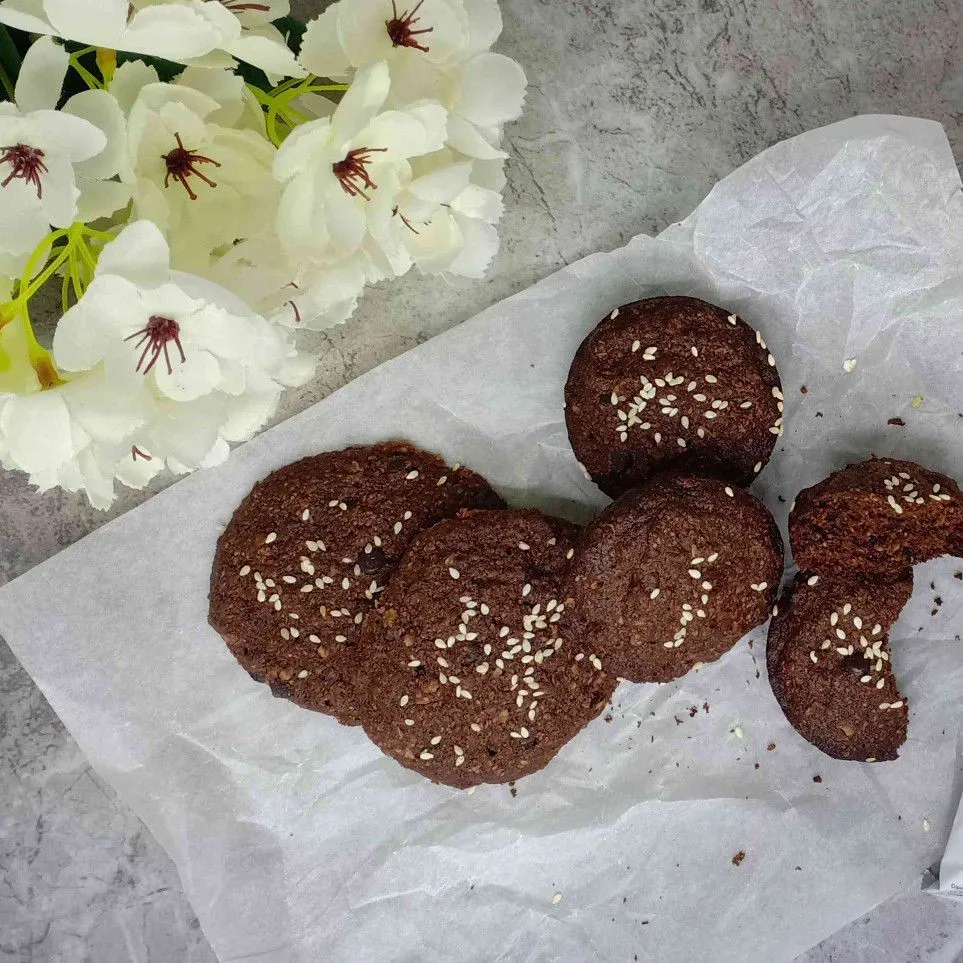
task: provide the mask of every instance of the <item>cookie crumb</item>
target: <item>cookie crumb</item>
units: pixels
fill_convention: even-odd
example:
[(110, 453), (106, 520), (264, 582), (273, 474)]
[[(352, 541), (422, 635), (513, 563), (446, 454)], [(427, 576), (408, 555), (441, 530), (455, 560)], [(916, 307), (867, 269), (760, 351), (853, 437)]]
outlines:
[(806, 385), (802, 385), (800, 389), (801, 393), (804, 394), (808, 394), (809, 389)]
[(741, 865), (746, 855), (744, 851), (741, 850), (732, 857), (732, 864), (737, 867)]
[(776, 742), (772, 742), (767, 745), (767, 751), (771, 751), (775, 750), (776, 746)]
[(842, 366), (844, 373), (849, 373), (853, 372), (856, 368), (857, 362), (855, 358), (845, 359)]
[(918, 409), (921, 405), (923, 401), (923, 395), (917, 394), (913, 399), (911, 405), (913, 409)]
[(813, 776), (813, 780), (811, 780), (815, 783), (822, 783), (822, 780), (823, 781), (821, 776), (817, 774)]
[(552, 903), (557, 906), (562, 900), (562, 893), (555, 893), (552, 898)]
[(924, 818), (922, 822), (922, 827), (924, 832), (929, 832), (931, 827), (929, 821)]
[(895, 417), (888, 419), (887, 424), (891, 426), (904, 427), (905, 425), (905, 421), (898, 417)]

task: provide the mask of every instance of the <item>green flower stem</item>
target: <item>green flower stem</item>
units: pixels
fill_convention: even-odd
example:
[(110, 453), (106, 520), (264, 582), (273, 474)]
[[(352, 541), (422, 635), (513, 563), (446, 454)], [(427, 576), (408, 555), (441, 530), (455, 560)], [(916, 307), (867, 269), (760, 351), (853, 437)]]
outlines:
[[(309, 121), (309, 117), (294, 107), (293, 102), (299, 97), (307, 93), (344, 92), (349, 88), (347, 84), (318, 84), (316, 77), (309, 77), (301, 80), (294, 79), (283, 82), (269, 92), (263, 90), (252, 84), (247, 84), (248, 88), (261, 106), (266, 110), (265, 127), (267, 135), (275, 146), (280, 146), (288, 135), (297, 127)], [(280, 129), (280, 125), (287, 127), (286, 131)]]
[(89, 48), (87, 50), (76, 53), (70, 55), (69, 60), (70, 64), (87, 84), (89, 88), (99, 90), (105, 89), (105, 85), (81, 63), (79, 58), (81, 54), (95, 48)]

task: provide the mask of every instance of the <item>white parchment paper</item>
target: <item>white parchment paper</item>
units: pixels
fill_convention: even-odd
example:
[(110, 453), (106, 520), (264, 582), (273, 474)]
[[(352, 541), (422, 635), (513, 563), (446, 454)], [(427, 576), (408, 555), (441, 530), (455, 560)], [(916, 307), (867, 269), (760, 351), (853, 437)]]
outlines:
[(692, 215), (654, 239), (640, 235), (621, 250), (587, 258), (362, 378), (237, 451), (225, 466), (188, 478), (0, 590), (0, 630), (99, 771), (140, 815), (174, 859), (202, 926), (221, 959), (253, 961), (516, 960), (776, 960), (788, 958), (915, 881), (941, 851), (959, 795), (958, 743), (963, 701), (963, 583), (952, 576), (962, 564), (945, 559), (917, 570), (917, 593), (894, 632), (896, 673), (910, 705), (910, 736), (899, 761), (875, 766), (831, 761), (792, 732), (771, 695), (764, 670), (764, 629), (755, 631), (720, 661), (667, 686), (622, 684), (609, 717), (599, 718), (544, 771), (519, 782), (515, 798), (504, 785), (465, 793), (431, 785), (382, 756), (360, 733), (278, 700), (249, 679), (206, 623), (209, 566), (219, 529), (255, 481), (277, 467), (318, 450), (403, 436), (485, 473), (506, 497), (584, 519), (604, 501), (578, 470), (564, 431), (561, 388), (576, 345), (604, 312), (625, 301), (662, 292), (696, 294), (735, 309), (763, 332), (779, 362), (787, 400), (787, 433), (755, 487), (783, 524), (793, 494), (834, 468), (871, 453), (905, 455), (963, 477), (963, 194), (945, 134), (935, 122), (865, 116), (812, 132), (770, 149), (721, 182)]

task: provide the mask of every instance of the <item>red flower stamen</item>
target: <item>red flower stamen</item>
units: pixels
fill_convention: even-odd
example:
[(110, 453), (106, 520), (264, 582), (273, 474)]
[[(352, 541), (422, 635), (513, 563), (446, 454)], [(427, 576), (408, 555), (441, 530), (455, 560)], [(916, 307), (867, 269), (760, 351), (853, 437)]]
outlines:
[(241, 0), (221, 0), (222, 5), (233, 12), (253, 11), (270, 12), (270, 7), (265, 4), (249, 2), (241, 2)]
[(22, 179), (27, 183), (35, 187), (38, 198), (42, 198), (42, 184), (40, 175), (49, 172), (43, 160), (45, 155), (42, 150), (22, 144), (0, 148), (0, 165), (7, 163), (11, 164), (12, 170), (2, 182), (2, 187), (6, 187), (15, 179)]
[(180, 326), (174, 319), (151, 315), (145, 327), (126, 338), (126, 342), (138, 337), (141, 339), (134, 345), (135, 349), (145, 345), (135, 369), (139, 373), (143, 364), (148, 361), (142, 373), (146, 376), (163, 353), (169, 375), (173, 373), (168, 344), (173, 341), (179, 351), (182, 364), (187, 360), (179, 336)]
[(187, 179), (192, 175), (198, 177), (212, 188), (216, 188), (217, 184), (202, 173), (198, 168), (197, 164), (211, 164), (219, 168), (221, 164), (210, 158), (184, 147), (180, 134), (176, 132), (175, 136), (178, 146), (167, 154), (162, 156), (167, 168), (164, 184), (165, 188), (169, 187), (172, 178), (178, 180), (185, 188), (191, 200), (198, 200)]
[(419, 233), (413, 226), (404, 214), (400, 210), (396, 205), (392, 212), (392, 216), (399, 216), (404, 225), (413, 233), (417, 235)]
[(342, 161), (337, 162), (332, 165), (332, 170), (340, 182), (343, 189), (351, 196), (362, 196), (366, 201), (370, 199), (364, 189), (374, 189), (378, 186), (371, 178), (367, 170), (367, 164), (371, 163), (372, 159), (369, 155), (376, 152), (385, 152), (387, 148), (357, 148), (350, 151)]
[(148, 462), (153, 460), (153, 456), (143, 451), (137, 445), (131, 445), (131, 454), (132, 460), (136, 462), (138, 457)]
[(415, 15), (425, 0), (420, 0), (410, 12), (405, 11), (399, 16), (396, 6), (395, 0), (392, 0), (392, 6), (393, 18), (386, 21), (386, 29), (389, 37), (395, 47), (403, 46), (416, 49), (426, 53), (430, 48), (419, 43), (416, 37), (433, 32), (433, 27), (417, 29), (412, 29), (421, 19)]

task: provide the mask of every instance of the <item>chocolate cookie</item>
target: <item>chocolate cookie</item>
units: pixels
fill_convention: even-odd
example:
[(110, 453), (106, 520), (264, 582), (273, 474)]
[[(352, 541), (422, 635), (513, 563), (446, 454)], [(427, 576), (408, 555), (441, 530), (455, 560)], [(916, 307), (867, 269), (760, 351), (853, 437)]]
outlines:
[(905, 571), (891, 583), (846, 582), (830, 577), (802, 573), (781, 601), (770, 626), (767, 650), (767, 665), (771, 687), (790, 724), (809, 742), (833, 758), (871, 762), (895, 759), (906, 738), (908, 712), (906, 700), (898, 693), (888, 650), (888, 632), (912, 593), (912, 571)]
[(577, 458), (599, 487), (613, 497), (667, 469), (717, 476), (739, 485), (748, 485), (767, 463), (783, 425), (783, 398), (775, 362), (760, 334), (733, 314), (698, 299), (683, 297), (658, 297), (629, 304), (615, 310), (584, 339), (572, 363), (565, 389), (567, 431)]
[(258, 681), (269, 683), (273, 693), (313, 710), (331, 714), (345, 724), (356, 724), (353, 675), (358, 661), (356, 643), (362, 624), (411, 541), (421, 530), (465, 507), (495, 507), (504, 504), (479, 475), (460, 467), (450, 468), (438, 457), (406, 444), (383, 444), (320, 454), (284, 467), (257, 484), (240, 505), (218, 543), (211, 579), (209, 620), (243, 667)]
[(790, 541), (796, 562), (804, 570), (847, 577), (896, 577), (912, 565), (946, 554), (963, 555), (963, 498), (956, 481), (908, 461), (872, 458), (836, 472), (798, 495), (790, 516)]
[(637, 682), (667, 682), (682, 675), (697, 664), (712, 661), (724, 654), (747, 632), (767, 620), (783, 572), (783, 547), (776, 525), (766, 508), (746, 491), (713, 479), (667, 475), (617, 499), (580, 535), (572, 567), (575, 608), (586, 638), (591, 638), (604, 664), (616, 675)]
[(409, 550), (361, 634), (366, 660), (359, 668), (360, 713), (364, 730), (388, 756), (435, 781), (456, 787), (512, 781), (540, 769), (604, 707), (616, 684), (595, 653), (570, 635), (570, 606), (561, 591), (576, 527), (527, 510), (466, 512), (421, 534)]

